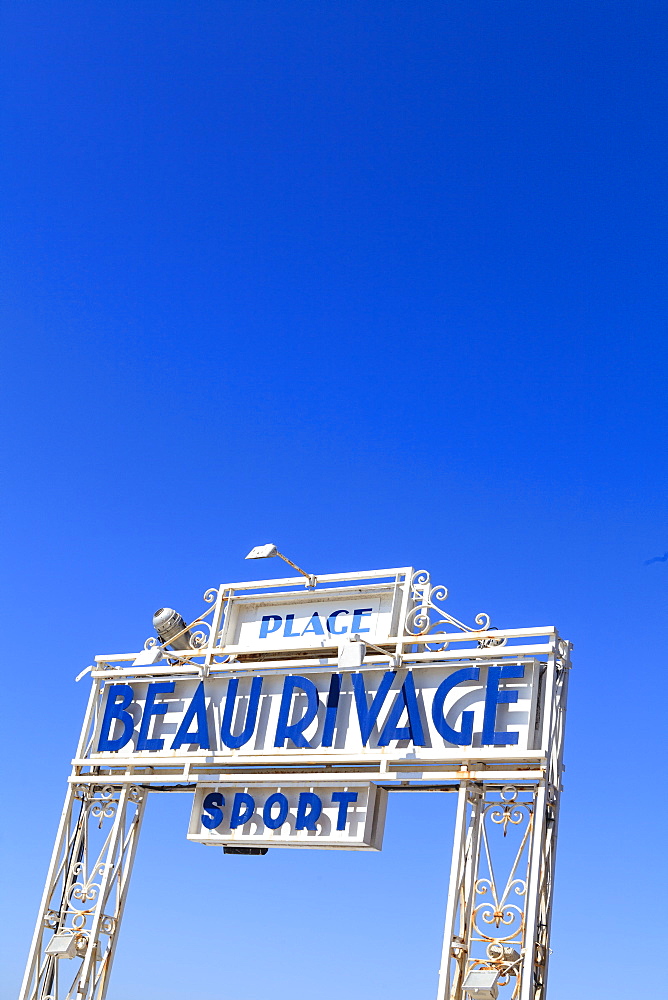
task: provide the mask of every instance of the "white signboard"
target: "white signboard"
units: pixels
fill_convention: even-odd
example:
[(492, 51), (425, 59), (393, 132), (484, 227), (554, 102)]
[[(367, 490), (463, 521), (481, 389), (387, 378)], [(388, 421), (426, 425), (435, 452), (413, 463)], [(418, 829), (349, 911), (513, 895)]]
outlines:
[(236, 595), (229, 602), (222, 641), (228, 651), (282, 652), (295, 650), (337, 647), (344, 637), (357, 634), (362, 638), (375, 643), (397, 634), (403, 591), (391, 582), (360, 587), (338, 587), (304, 594)]
[(91, 761), (146, 758), (148, 762), (203, 752), (217, 760), (282, 756), (296, 764), (303, 757), (343, 758), (385, 755), (415, 759), (463, 759), (470, 754), (481, 760), (504, 749), (525, 750), (537, 749), (536, 706), (538, 663), (534, 660), (498, 663), (481, 662), (429, 663), (392, 671), (376, 667), (349, 672), (312, 668), (302, 673), (241, 668), (227, 676), (163, 680), (134, 680), (108, 684), (93, 741)]
[(321, 785), (275, 785), (255, 784), (248, 786), (229, 783), (197, 785), (187, 839), (200, 843), (217, 846), (381, 850), (388, 793), (373, 784)]

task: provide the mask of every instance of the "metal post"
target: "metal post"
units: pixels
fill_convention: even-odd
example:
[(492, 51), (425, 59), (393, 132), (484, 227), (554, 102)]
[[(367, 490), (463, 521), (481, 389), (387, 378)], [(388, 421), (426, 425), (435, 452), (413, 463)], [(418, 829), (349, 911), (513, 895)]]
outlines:
[[(141, 826), (147, 792), (135, 786), (124, 786), (121, 790), (82, 781), (68, 790), (19, 1000), (104, 1000)], [(76, 940), (74, 954), (70, 959), (47, 953), (48, 945), (57, 937)]]
[[(477, 855), (479, 817), (481, 797), (480, 787), (470, 782), (462, 781), (459, 787), (445, 924), (437, 1000), (447, 1000), (461, 977), (461, 964), (465, 963), (466, 953), (464, 945), (467, 926), (470, 920), (473, 871), (472, 862)], [(456, 961), (453, 985), (453, 957)]]

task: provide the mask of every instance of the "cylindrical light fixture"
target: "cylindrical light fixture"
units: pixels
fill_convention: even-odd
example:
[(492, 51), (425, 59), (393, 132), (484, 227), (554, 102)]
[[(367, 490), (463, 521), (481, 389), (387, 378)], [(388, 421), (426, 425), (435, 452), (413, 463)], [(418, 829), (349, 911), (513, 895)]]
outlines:
[(153, 625), (162, 644), (169, 645), (176, 650), (190, 650), (192, 637), (182, 616), (174, 610), (169, 608), (161, 608), (156, 611), (153, 617)]

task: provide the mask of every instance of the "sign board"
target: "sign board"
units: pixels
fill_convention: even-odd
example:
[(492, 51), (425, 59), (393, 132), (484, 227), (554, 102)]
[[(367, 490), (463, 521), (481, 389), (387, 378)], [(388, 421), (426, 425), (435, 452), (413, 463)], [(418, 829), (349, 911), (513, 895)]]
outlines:
[(187, 839), (203, 844), (218, 846), (380, 850), (382, 845), (387, 797), (386, 791), (373, 784), (319, 785), (304, 783), (297, 785), (254, 784), (250, 786), (221, 782), (197, 785)]
[(232, 653), (249, 651), (284, 655), (289, 651), (336, 647), (344, 636), (357, 634), (375, 643), (397, 635), (404, 591), (393, 582), (355, 587), (336, 587), (303, 594), (283, 593), (272, 595), (243, 594), (234, 596), (229, 600), (221, 642)]
[(280, 755), (298, 762), (301, 757), (351, 758), (390, 753), (400, 757), (462, 759), (472, 754), (477, 758), (505, 747), (533, 751), (538, 737), (536, 727), (537, 661), (530, 660), (504, 663), (429, 663), (396, 670), (373, 667), (347, 672), (311, 668), (302, 674), (242, 668), (226, 676), (148, 681), (138, 680), (109, 684), (93, 742), (92, 762), (122, 758), (168, 759), (204, 751), (221, 759)]

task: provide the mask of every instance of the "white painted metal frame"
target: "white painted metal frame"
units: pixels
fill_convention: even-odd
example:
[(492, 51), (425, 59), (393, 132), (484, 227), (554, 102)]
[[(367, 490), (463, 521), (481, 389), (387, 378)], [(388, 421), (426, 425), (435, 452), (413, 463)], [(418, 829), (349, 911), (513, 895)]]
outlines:
[(443, 948), (437, 1000), (464, 1000), (463, 982), (470, 969), (494, 969), (500, 973), (499, 986), (507, 1000), (545, 1000), (546, 992), (559, 804), (563, 766), (563, 744), (570, 644), (560, 640), (546, 667), (543, 703), (549, 743), (542, 778), (535, 782), (512, 781), (501, 787), (488, 782), (460, 781)]
[[(536, 750), (519, 752), (510, 748), (480, 749), (459, 759), (393, 760), (389, 754), (363, 759), (332, 757), (326, 765), (317, 753), (287, 764), (285, 755), (223, 763), (202, 751), (151, 763), (126, 758), (113, 763), (97, 761), (91, 753), (106, 683), (137, 679), (173, 679), (266, 670), (339, 670), (335, 657), (314, 655), (265, 665), (245, 649), (242, 663), (225, 643), (226, 612), (237, 595), (303, 587), (302, 577), (226, 584), (205, 592), (208, 609), (190, 624), (192, 651), (155, 650), (162, 659), (151, 666), (133, 666), (137, 653), (96, 656), (90, 697), (72, 770), (19, 1000), (104, 1000), (108, 984), (148, 791), (192, 791), (199, 782), (242, 781), (246, 784), (302, 780), (371, 781), (398, 791), (459, 790), (437, 1000), (465, 1000), (462, 984), (470, 968), (491, 968), (500, 971), (500, 1000), (545, 1000), (570, 643), (561, 640), (553, 627), (492, 630), (488, 615), (479, 614), (472, 629), (439, 607), (448, 594), (444, 587), (432, 587), (428, 573), (407, 568), (318, 576), (317, 585), (393, 579), (398, 633), (387, 642), (388, 653), (366, 656), (364, 666), (386, 666), (394, 654), (415, 668), (437, 662), (509, 663), (532, 658), (543, 665), (536, 719)], [(75, 958), (68, 960), (47, 953), (49, 942), (59, 933), (76, 937)], [(156, 639), (148, 639), (145, 648), (156, 647)]]

